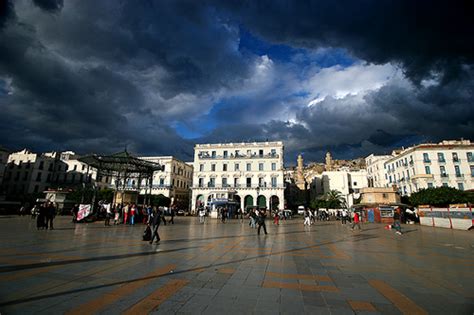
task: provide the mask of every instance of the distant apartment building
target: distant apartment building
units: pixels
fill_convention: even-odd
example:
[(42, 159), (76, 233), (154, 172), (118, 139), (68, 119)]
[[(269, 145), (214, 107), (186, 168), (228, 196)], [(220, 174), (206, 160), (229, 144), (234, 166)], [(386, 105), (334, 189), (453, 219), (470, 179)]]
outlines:
[[(153, 195), (157, 195), (161, 194), (171, 199), (171, 203), (182, 208), (189, 208), (189, 204), (193, 177), (193, 165), (182, 161), (172, 156), (155, 156), (153, 157), (140, 157), (140, 159), (160, 164), (163, 168), (161, 171), (154, 172), (153, 177), (151, 193)], [(142, 183), (140, 194), (146, 194), (146, 183)]]
[(90, 168), (85, 164), (77, 160), (78, 156), (72, 151), (59, 152), (37, 153), (24, 149), (24, 150), (12, 153), (8, 157), (4, 175), (3, 185), (6, 195), (11, 196), (20, 196), (26, 194), (42, 193), (51, 188), (61, 188), (87, 183), (95, 182), (100, 187), (106, 187), (111, 182), (111, 178), (96, 178), (96, 170)]
[[(383, 181), (374, 181), (374, 187), (389, 187), (396, 185), (401, 195), (409, 195), (422, 189), (433, 187), (447, 186), (456, 188), (460, 190), (474, 189), (474, 145), (468, 140), (461, 140), (459, 141), (443, 141), (437, 144), (422, 144), (394, 152), (389, 159), (383, 158), (384, 164)], [(367, 164), (368, 168), (374, 167), (375, 163)], [(368, 161), (373, 156), (370, 156), (365, 160)]]
[(220, 205), (232, 205), (236, 208), (247, 209), (254, 206), (270, 208), (283, 208), (284, 204), (283, 141), (273, 142), (228, 143), (210, 144), (196, 144), (194, 151), (194, 169), (192, 193), (192, 210), (194, 211), (200, 206), (208, 206), (214, 209)]
[(365, 159), (367, 170), (368, 187), (385, 187), (386, 182), (385, 181), (385, 168), (384, 166), (385, 162), (393, 157), (392, 155), (377, 155), (371, 154)]

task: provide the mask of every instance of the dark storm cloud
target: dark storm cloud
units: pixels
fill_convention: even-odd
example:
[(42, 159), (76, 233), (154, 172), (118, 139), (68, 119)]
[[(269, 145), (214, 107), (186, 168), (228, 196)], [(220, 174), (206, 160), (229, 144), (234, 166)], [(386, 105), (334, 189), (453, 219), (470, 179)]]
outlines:
[[(215, 16), (210, 8), (197, 6), (192, 2), (171, 3), (155, 2), (118, 2), (112, 1), (64, 3), (60, 1), (33, 1), (40, 10), (34, 10), (29, 1), (6, 3), (1, 21), (5, 21), (0, 34), (0, 81), (12, 80), (12, 94), (0, 99), (3, 114), (0, 121), (3, 144), (15, 149), (25, 145), (37, 150), (64, 149), (69, 148), (82, 151), (113, 151), (127, 147), (141, 153), (175, 154), (188, 159), (192, 153), (192, 144), (180, 138), (167, 123), (168, 111), (175, 111), (177, 116), (189, 115), (160, 102), (184, 93), (201, 95), (234, 85), (244, 76), (251, 61), (240, 58), (238, 50), (238, 30)], [(159, 95), (151, 100), (149, 95)]]
[(53, 13), (61, 10), (63, 6), (64, 5), (63, 0), (33, 0), (34, 4), (41, 8), (42, 9)]
[[(297, 1), (206, 1), (97, 1), (21, 0), (0, 2), (0, 136), (2, 144), (15, 149), (25, 146), (37, 150), (73, 149), (82, 152), (113, 152), (125, 148), (143, 154), (173, 154), (188, 160), (192, 154), (192, 142), (181, 138), (171, 126), (178, 122), (199, 124), (202, 117), (217, 127), (196, 142), (284, 140), (289, 161), (296, 153), (305, 152), (307, 158), (321, 158), (328, 147), (344, 158), (383, 152), (391, 148), (420, 140), (436, 141), (447, 138), (474, 137), (472, 100), (473, 96), (474, 25), (473, 2), (407, 1)], [(405, 79), (393, 80), (372, 91), (342, 97), (331, 95), (311, 106), (304, 90), (315, 59), (311, 55), (317, 48), (328, 48), (351, 53), (346, 59), (366, 65), (390, 63), (401, 67), (414, 84)], [(273, 60), (250, 47), (240, 48), (241, 28), (269, 44), (274, 43), (289, 47), (285, 52), (301, 54)]]
[(432, 71), (440, 71), (448, 79), (455, 77), (462, 71), (462, 64), (474, 62), (474, 2), (468, 0), (452, 1), (391, 1), (387, 0), (351, 1), (304, 1), (266, 0), (262, 1), (226, 1), (230, 15), (237, 15), (246, 27), (268, 40), (289, 45), (309, 48), (326, 47), (345, 47), (357, 57), (374, 63), (401, 62), (407, 73), (416, 83), (430, 75)]

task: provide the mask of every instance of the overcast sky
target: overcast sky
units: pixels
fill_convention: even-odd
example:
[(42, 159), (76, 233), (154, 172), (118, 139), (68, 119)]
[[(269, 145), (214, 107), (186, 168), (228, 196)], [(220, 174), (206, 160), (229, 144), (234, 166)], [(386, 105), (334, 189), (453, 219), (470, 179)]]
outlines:
[(337, 158), (356, 158), (422, 142), (461, 138), (474, 139), (474, 5), (472, 1), (288, 1), (132, 1), (0, 0), (0, 145), (13, 149), (29, 148), (36, 151), (74, 150), (80, 153), (111, 153), (125, 149), (140, 155), (175, 155), (185, 160), (192, 160), (194, 143), (284, 140), (287, 164), (294, 164), (297, 153), (303, 153), (307, 161), (321, 161), (328, 149)]

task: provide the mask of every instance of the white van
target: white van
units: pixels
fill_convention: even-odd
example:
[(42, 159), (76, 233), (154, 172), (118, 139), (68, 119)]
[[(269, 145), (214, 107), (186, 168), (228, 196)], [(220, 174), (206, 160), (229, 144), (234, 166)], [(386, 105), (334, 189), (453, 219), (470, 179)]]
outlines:
[(302, 206), (298, 206), (298, 208), (297, 212), (299, 215), (303, 215), (305, 210), (305, 207), (301, 205)]

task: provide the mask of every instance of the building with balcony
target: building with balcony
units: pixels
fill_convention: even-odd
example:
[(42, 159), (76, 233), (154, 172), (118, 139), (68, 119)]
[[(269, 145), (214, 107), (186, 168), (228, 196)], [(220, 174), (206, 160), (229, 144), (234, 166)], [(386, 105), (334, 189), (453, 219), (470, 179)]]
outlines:
[[(434, 187), (447, 186), (456, 188), (460, 190), (474, 189), (474, 145), (468, 140), (460, 140), (458, 141), (443, 141), (437, 144), (422, 144), (401, 150), (393, 152), (391, 157), (387, 159), (383, 157), (384, 169), (383, 182), (377, 181), (375, 187), (389, 187), (396, 185), (401, 195), (409, 195), (419, 190)], [(367, 159), (372, 158), (371, 154)]]
[[(156, 163), (162, 166), (162, 171), (154, 171), (151, 189), (151, 195), (159, 195), (161, 194), (171, 199), (171, 205), (175, 205), (182, 209), (188, 209), (190, 204), (189, 205), (193, 175), (193, 165), (182, 161), (172, 156), (156, 156), (152, 157), (140, 157), (140, 159)], [(143, 182), (141, 186), (140, 194), (145, 194), (148, 186), (146, 182)], [(134, 186), (135, 184), (133, 181), (128, 184)]]
[(257, 206), (275, 209), (284, 207), (284, 185), (283, 142), (278, 141), (274, 142), (229, 143), (209, 144), (196, 144), (194, 151), (194, 168), (192, 194), (192, 212), (201, 206), (208, 206), (214, 210), (220, 205), (233, 205), (237, 208), (246, 209)]

